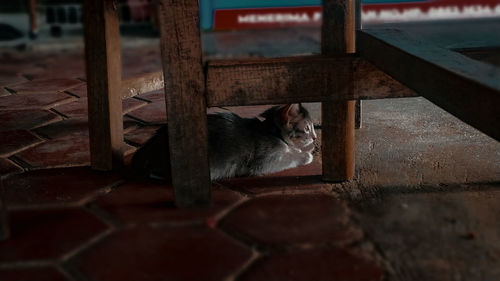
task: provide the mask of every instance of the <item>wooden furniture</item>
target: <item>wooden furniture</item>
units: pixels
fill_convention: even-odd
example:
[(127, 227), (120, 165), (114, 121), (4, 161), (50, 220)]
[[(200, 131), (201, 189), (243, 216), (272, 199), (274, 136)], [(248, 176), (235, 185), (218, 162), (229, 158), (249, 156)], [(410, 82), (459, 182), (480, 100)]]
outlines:
[(123, 145), (121, 99), (163, 87), (166, 95), (171, 161), (176, 204), (181, 207), (209, 205), (211, 188), (207, 150), (206, 107), (288, 103), (295, 102), (322, 102), (323, 179), (327, 181), (346, 181), (354, 177), (354, 100), (416, 96), (418, 92), (451, 113), (496, 139), (500, 139), (499, 113), (500, 99), (500, 70), (451, 51), (412, 39), (409, 35), (396, 29), (372, 31), (354, 30), (360, 26), (359, 0), (325, 0), (323, 4), (322, 54), (318, 56), (260, 59), (220, 60), (204, 62), (201, 48), (197, 0), (159, 0), (162, 61), (164, 72), (147, 74), (140, 77), (122, 81), (120, 73), (120, 58), (117, 7), (114, 0), (85, 0), (84, 5), (85, 13), (85, 35), (88, 91), (91, 160), (93, 169), (108, 170), (120, 165)]

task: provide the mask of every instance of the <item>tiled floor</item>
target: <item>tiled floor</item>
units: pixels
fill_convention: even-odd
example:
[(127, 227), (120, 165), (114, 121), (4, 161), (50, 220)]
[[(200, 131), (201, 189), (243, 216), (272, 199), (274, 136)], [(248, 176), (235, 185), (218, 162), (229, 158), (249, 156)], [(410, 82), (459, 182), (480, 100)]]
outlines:
[[(321, 159), (317, 157), (311, 165), (260, 178), (239, 178), (213, 184), (213, 206), (201, 209), (178, 209), (174, 207), (172, 186), (164, 182), (137, 180), (117, 172), (96, 172), (88, 168), (89, 160), (85, 78), (81, 53), (38, 54), (9, 52), (0, 56), (0, 171), (9, 216), (11, 237), (0, 243), (0, 281), (63, 280), (95, 281), (128, 280), (138, 281), (169, 280), (367, 280), (500, 280), (499, 207), (493, 215), (475, 208), (482, 204), (493, 206), (494, 198), (499, 199), (500, 159), (498, 143), (467, 127), (420, 99), (381, 104), (367, 104), (365, 129), (357, 131), (357, 181), (340, 184), (328, 184), (321, 181)], [(123, 101), (125, 137), (131, 152), (146, 141), (166, 119), (163, 93), (157, 91)], [(160, 68), (157, 49), (152, 48), (124, 50), (124, 77)], [(446, 192), (440, 199), (427, 200), (426, 193), (443, 191), (448, 187), (466, 197), (455, 200)], [(430, 233), (439, 241), (447, 241), (447, 254), (440, 255)], [(484, 261), (460, 256), (465, 247), (472, 247), (474, 255), (481, 256)], [(235, 109), (243, 115), (255, 113), (258, 108)], [(422, 202), (424, 218), (420, 216), (414, 202)], [(434, 209), (439, 211), (431, 224), (425, 224)], [(449, 131), (435, 126), (436, 119), (446, 125)], [(393, 199), (400, 189), (404, 199)], [(428, 110), (424, 116), (417, 115), (422, 108)], [(466, 206), (456, 202), (470, 202)], [(401, 246), (406, 252), (397, 252)]]

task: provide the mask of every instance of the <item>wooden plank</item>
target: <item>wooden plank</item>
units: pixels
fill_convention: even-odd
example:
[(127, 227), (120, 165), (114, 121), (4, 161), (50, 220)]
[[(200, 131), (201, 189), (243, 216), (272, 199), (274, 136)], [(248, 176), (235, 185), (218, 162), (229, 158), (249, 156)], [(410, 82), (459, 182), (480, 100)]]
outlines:
[[(300, 101), (315, 102), (333, 100), (374, 99), (405, 97), (417, 96), (414, 92), (381, 71), (370, 63), (355, 56), (349, 56), (329, 57), (315, 56), (283, 58), (209, 61), (207, 69), (207, 102), (209, 106), (228, 106), (288, 103)], [(342, 91), (349, 76), (349, 71), (353, 71), (354, 91)]]
[(208, 149), (208, 139), (206, 115), (205, 82), (202, 61), (202, 51), (201, 46), (198, 13), (198, 0), (192, 0), (177, 1), (173, 0), (161, 0), (160, 4), (161, 32), (161, 46), (163, 65), (167, 108), (172, 178), (177, 206), (184, 207), (204, 205), (209, 204), (211, 196), (211, 185), (209, 172)]
[(500, 115), (498, 110), (500, 106), (500, 69), (496, 67), (469, 58), (458, 53), (434, 46), (430, 43), (422, 40), (415, 39), (403, 31), (396, 29), (386, 30), (376, 30), (362, 31), (358, 33), (360, 53), (381, 69), (445, 110), (497, 140), (500, 140)]
[(362, 100), (392, 98), (415, 97), (419, 95), (416, 92), (410, 89), (393, 78), (389, 75), (382, 71), (371, 63), (364, 59), (360, 58), (354, 62), (354, 89), (353, 98)]
[(223, 62), (213, 62), (209, 64), (207, 75), (207, 100), (209, 106), (233, 105), (270, 104), (304, 101), (316, 101), (326, 99), (330, 96), (341, 93), (341, 89), (345, 86), (350, 64), (350, 59), (345, 57), (331, 58), (325, 58), (319, 57), (300, 57), (269, 59), (236, 60)]
[[(352, 179), (354, 175), (354, 146), (355, 112), (355, 101), (330, 101), (322, 103), (322, 152), (323, 180), (330, 181), (343, 181)], [(337, 55), (355, 52), (355, 25), (354, 0), (323, 0), (323, 8), (322, 41), (321, 46), (323, 55)], [(352, 96), (354, 92), (354, 77), (352, 67), (348, 67), (346, 78), (346, 86), (342, 88), (342, 95), (347, 96)]]
[(116, 0), (89, 0), (84, 2), (85, 40), (86, 72), (88, 95), (88, 108), (91, 162), (92, 168), (100, 170), (109, 170), (113, 168), (113, 161), (116, 165), (122, 161), (123, 133), (123, 125), (122, 108), (120, 92), (121, 74), (121, 62), (119, 36), (119, 26)]
[(7, 210), (4, 197), (5, 192), (3, 186), (3, 180), (1, 176), (0, 178), (0, 241), (5, 240), (9, 237), (9, 226), (8, 221)]
[(323, 3), (323, 18), (321, 38), (321, 47), (323, 55), (337, 55), (347, 53), (353, 53), (355, 44), (355, 36), (353, 35), (355, 26), (354, 11), (354, 0), (325, 0)]
[(159, 71), (157, 72), (148, 73), (133, 77), (122, 80), (121, 85), (121, 98), (124, 99), (128, 98), (145, 93), (157, 90), (164, 89), (163, 71)]

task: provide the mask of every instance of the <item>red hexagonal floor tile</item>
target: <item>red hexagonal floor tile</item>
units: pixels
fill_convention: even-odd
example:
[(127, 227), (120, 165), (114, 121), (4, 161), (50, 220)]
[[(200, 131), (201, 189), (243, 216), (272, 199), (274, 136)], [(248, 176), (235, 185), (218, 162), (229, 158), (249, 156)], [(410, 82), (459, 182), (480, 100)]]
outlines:
[(45, 125), (57, 121), (62, 120), (62, 117), (56, 114), (46, 110), (21, 110), (17, 111), (0, 111), (0, 131), (7, 131), (21, 129), (30, 129)]
[(145, 126), (132, 131), (126, 134), (125, 135), (125, 139), (130, 142), (136, 145), (141, 146), (151, 138), (156, 132), (160, 127), (161, 126)]
[(13, 74), (1, 74), (0, 72), (0, 86), (2, 87), (20, 83), (25, 82), (28, 80), (22, 76), (17, 75)]
[(7, 157), (20, 151), (26, 149), (44, 141), (30, 132), (25, 130), (15, 130), (13, 131), (8, 131), (0, 132), (0, 157)]
[[(88, 120), (86, 116), (82, 116), (63, 120), (63, 121), (51, 123), (51, 124), (34, 129), (33, 131), (42, 136), (51, 139), (66, 137), (71, 135), (74, 136), (79, 136), (88, 138)], [(137, 128), (137, 121), (131, 119), (127, 117), (124, 117), (124, 132), (128, 132)]]
[(214, 184), (212, 190), (212, 206), (204, 208), (190, 208), (180, 209), (175, 206), (172, 186), (162, 181), (137, 181), (129, 182), (114, 189), (112, 192), (101, 197), (96, 202), (96, 204), (110, 213), (123, 222), (130, 223), (146, 223), (181, 224), (196, 222), (205, 222), (211, 226), (215, 224), (215, 216), (222, 211), (243, 198), (240, 194), (222, 187)]
[(37, 281), (64, 281), (68, 280), (61, 272), (54, 268), (48, 267), (37, 267), (33, 268), (28, 268), (4, 269), (0, 269), (0, 280), (5, 281), (32, 281), (36, 280)]
[(128, 115), (132, 117), (140, 120), (146, 123), (153, 124), (165, 124), (167, 120), (166, 111), (166, 106), (164, 102), (153, 102), (142, 107), (138, 109), (131, 111)]
[(292, 252), (273, 254), (260, 260), (253, 264), (249, 270), (243, 274), (239, 280), (243, 281), (262, 280), (284, 281), (321, 280), (350, 281), (381, 281), (384, 277), (384, 271), (372, 261), (353, 253), (346, 249), (326, 248), (328, 249), (314, 249), (296, 252)]
[[(82, 98), (77, 100), (70, 103), (67, 103), (63, 105), (55, 107), (54, 109), (68, 117), (72, 118), (75, 117), (88, 116), (88, 102), (87, 98)], [(123, 100), (123, 115), (131, 111), (139, 108), (147, 104), (147, 102), (132, 98)]]
[(33, 94), (14, 94), (4, 97), (0, 97), (0, 110), (15, 110), (38, 109), (46, 109), (67, 103), (77, 99), (76, 98), (64, 93), (48, 93), (40, 94), (37, 93)]
[(111, 186), (118, 184), (121, 180), (121, 176), (117, 173), (92, 171), (89, 167), (80, 167), (76, 168), (66, 168), (30, 171), (22, 174), (12, 176), (4, 180), (5, 200), (9, 209), (23, 208), (37, 206), (46, 206), (76, 205), (84, 203), (86, 199), (109, 191)]
[(77, 86), (85, 82), (76, 79), (70, 78), (51, 78), (47, 79), (40, 79), (24, 82), (18, 84), (10, 85), (9, 88), (19, 94), (24, 93), (51, 93), (60, 92)]
[(2, 158), (0, 158), (0, 177), (3, 176), (15, 173), (18, 173), (23, 171), (23, 169), (8, 159)]
[(121, 281), (125, 280), (144, 281), (168, 280), (187, 281), (198, 280), (215, 281), (223, 280), (234, 273), (251, 257), (252, 253), (249, 249), (225, 235), (211, 229), (199, 227), (157, 228), (142, 227), (140, 228), (130, 228), (112, 235), (90, 248), (74, 261), (75, 266), (82, 274), (92, 280), (107, 281)]
[(32, 130), (41, 136), (52, 139), (60, 138), (68, 136), (79, 136), (88, 138), (88, 121), (87, 117), (81, 117), (75, 118), (66, 119), (62, 121), (53, 123)]
[(87, 242), (108, 229), (107, 225), (94, 216), (83, 209), (62, 209), (36, 210), (13, 211), (9, 212), (11, 236), (6, 240), (0, 242), (0, 263), (8, 263), (47, 260), (54, 260), (59, 258)]
[(70, 89), (66, 90), (66, 92), (81, 98), (86, 98), (87, 96), (87, 87), (86, 83), (84, 83), (82, 84), (77, 86)]
[(20, 152), (14, 155), (29, 165), (34, 168), (68, 167), (90, 165), (89, 137), (84, 135), (75, 135), (69, 135), (54, 139), (49, 140), (33, 147)]
[(0, 63), (0, 74), (5, 75), (20, 75), (27, 72), (35, 73), (39, 73), (44, 71), (43, 67), (36, 66), (31, 62), (26, 62), (27, 57), (23, 59), (13, 60), (2, 60), (2, 63)]
[(227, 215), (219, 224), (221, 228), (248, 241), (262, 246), (277, 247), (318, 244), (343, 245), (359, 240), (362, 235), (361, 230), (353, 225), (349, 218), (349, 211), (345, 203), (326, 194), (304, 194), (300, 195), (274, 195), (255, 198), (244, 203)]

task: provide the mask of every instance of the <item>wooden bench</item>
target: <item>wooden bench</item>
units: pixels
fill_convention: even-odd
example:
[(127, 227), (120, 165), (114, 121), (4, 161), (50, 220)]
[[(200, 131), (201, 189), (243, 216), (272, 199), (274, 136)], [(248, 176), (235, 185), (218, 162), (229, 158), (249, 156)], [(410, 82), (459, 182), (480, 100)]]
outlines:
[(323, 179), (327, 181), (343, 181), (352, 179), (354, 175), (354, 101), (360, 99), (389, 98), (415, 96), (417, 92), (456, 116), (498, 140), (500, 136), (498, 110), (500, 102), (499, 70), (451, 51), (414, 40), (404, 32), (392, 29), (375, 31), (355, 30), (360, 28), (359, 0), (325, 0), (323, 4), (322, 55), (284, 58), (204, 61), (201, 48), (197, 0), (159, 0), (159, 6), (163, 73), (153, 73), (122, 81), (118, 21), (116, 0), (88, 0), (84, 3), (85, 15), (85, 35), (89, 112), (91, 162), (93, 169), (108, 170), (121, 165), (123, 152), (123, 129), (121, 102), (123, 98), (159, 88), (165, 88), (173, 182), (176, 204), (181, 207), (205, 205), (210, 203), (211, 189), (207, 151), (206, 107), (215, 106), (236, 106), (301, 102), (322, 102), (322, 146)]

